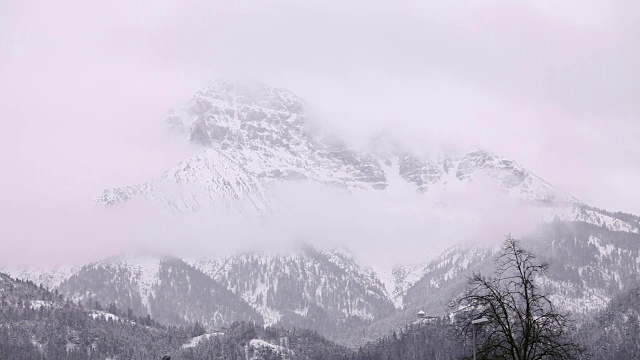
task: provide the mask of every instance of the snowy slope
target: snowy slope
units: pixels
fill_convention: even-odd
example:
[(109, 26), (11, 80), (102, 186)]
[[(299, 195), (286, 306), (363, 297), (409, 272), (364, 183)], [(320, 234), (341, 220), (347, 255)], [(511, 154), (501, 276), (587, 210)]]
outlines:
[(0, 269), (3, 272), (14, 278), (19, 279), (30, 280), (36, 284), (52, 290), (56, 288), (65, 280), (80, 270), (81, 266), (79, 265), (58, 265), (60, 266), (44, 267), (24, 267)]
[(207, 333), (191, 338), (189, 341), (182, 345), (182, 349), (189, 348), (193, 348), (203, 341), (205, 341), (212, 337), (225, 335), (224, 334), (223, 332), (215, 332), (211, 333)]
[(335, 250), (322, 250), (306, 245), (291, 253), (249, 253), (218, 259), (203, 259), (195, 262), (194, 266), (218, 281), (227, 285), (228, 289), (237, 294), (254, 306), (263, 317), (266, 324), (276, 323), (312, 327), (334, 327), (348, 319), (351, 321), (368, 322), (391, 313), (394, 308), (382, 283), (373, 270), (357, 264), (346, 252)]
[(610, 230), (640, 234), (640, 223), (638, 217), (626, 214), (628, 217), (616, 216), (616, 214), (611, 213), (601, 210), (585, 206), (578, 207), (563, 207), (546, 209), (542, 217), (545, 222), (550, 222), (558, 220), (569, 221), (578, 221), (599, 226), (603, 226)]
[(258, 339), (253, 339), (249, 341), (247, 350), (247, 354), (250, 354), (249, 359), (252, 360), (264, 360), (273, 358), (274, 354), (276, 355), (278, 359), (286, 360), (295, 359), (295, 352), (285, 347), (278, 345), (272, 344), (264, 340)]
[[(537, 231), (522, 240), (523, 246), (531, 250), (540, 260), (550, 263), (551, 267), (546, 276), (540, 279), (542, 287), (551, 294), (551, 298), (559, 308), (576, 313), (583, 314), (604, 308), (612, 296), (636, 284), (640, 270), (640, 235), (634, 232), (615, 231), (605, 226), (579, 222), (555, 221), (541, 226)], [(423, 266), (401, 269), (397, 272), (404, 275), (404, 283), (410, 283), (417, 278), (405, 291), (402, 298), (404, 306), (412, 309), (423, 307), (438, 312), (443, 311), (448, 301), (463, 290), (467, 277), (473, 272), (491, 274), (493, 267), (493, 258), (499, 248), (453, 247)]]
[(404, 303), (403, 299), (409, 289), (425, 275), (427, 267), (427, 264), (418, 264), (420, 265), (406, 266), (397, 266), (392, 269), (391, 273), (393, 285), (390, 293), (395, 305), (399, 308), (403, 307)]
[(225, 81), (214, 81), (194, 96), (184, 110), (169, 116), (170, 126), (184, 133), (189, 142), (203, 146), (203, 152), (166, 171), (161, 177), (139, 185), (106, 190), (97, 198), (97, 202), (109, 206), (124, 203), (137, 198), (147, 198), (172, 211), (196, 211), (204, 207), (226, 207), (237, 213), (258, 213), (269, 209), (268, 185), (278, 181), (307, 180), (340, 188), (361, 188), (368, 189), (385, 187), (384, 177), (374, 157), (368, 154), (358, 153), (336, 139), (328, 139), (319, 131), (313, 132), (309, 128), (302, 100), (286, 90), (271, 88), (265, 85), (250, 87), (240, 87)]
[(63, 281), (58, 287), (59, 291), (74, 302), (93, 303), (97, 301), (105, 307), (114, 304), (121, 308), (130, 309), (139, 316), (150, 315), (161, 322), (179, 325), (199, 322), (205, 327), (213, 329), (228, 325), (235, 321), (254, 321), (258, 324), (262, 323), (262, 319), (246, 302), (206, 275), (179, 259), (135, 256), (113, 258), (83, 266), (79, 271)]

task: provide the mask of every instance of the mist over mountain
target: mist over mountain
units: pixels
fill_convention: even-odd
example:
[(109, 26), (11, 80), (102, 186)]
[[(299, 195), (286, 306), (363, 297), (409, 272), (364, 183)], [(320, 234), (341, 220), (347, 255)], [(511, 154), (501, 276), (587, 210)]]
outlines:
[[(418, 263), (456, 243), (497, 241), (507, 227), (515, 234), (526, 234), (543, 218), (575, 218), (577, 210), (585, 204), (552, 185), (513, 160), (478, 147), (437, 149), (403, 144), (389, 131), (378, 132), (364, 148), (350, 145), (321, 126), (306, 110), (306, 102), (291, 92), (261, 84), (239, 84), (219, 79), (211, 81), (182, 107), (170, 111), (165, 124), (173, 135), (201, 149), (197, 154), (173, 166), (158, 177), (137, 185), (106, 189), (96, 198), (97, 204), (120, 211), (129, 211), (131, 216), (149, 217), (163, 241), (152, 243), (155, 248), (172, 243), (167, 234), (183, 238), (182, 248), (211, 249), (207, 234), (234, 239), (236, 249), (229, 249), (224, 241), (217, 250), (229, 253), (242, 247), (250, 248), (268, 243), (281, 247), (290, 239), (299, 238), (330, 246), (340, 244), (356, 250), (371, 264)], [(426, 240), (429, 254), (417, 254), (411, 249)], [(391, 237), (398, 239), (392, 249), (386, 240)]]
[[(567, 351), (570, 359), (584, 348), (584, 360), (639, 359), (640, 207), (640, 81), (639, 2), (628, 0), (417, 1), (305, 0), (85, 1), (37, 1), (0, 3), (0, 288), (0, 359), (28, 360), (95, 359), (251, 360), (401, 360), (470, 358), (477, 341), (479, 358), (524, 358), (540, 351)], [(508, 277), (519, 254), (536, 263), (529, 276)], [(514, 349), (500, 355), (497, 344)], [(548, 347), (560, 341), (568, 347)]]
[[(261, 84), (250, 86), (235, 85), (223, 79), (211, 82), (194, 96), (181, 112), (171, 111), (167, 122), (173, 131), (181, 134), (193, 144), (205, 146), (205, 151), (167, 171), (160, 179), (138, 186), (106, 190), (98, 197), (97, 202), (109, 206), (125, 202), (140, 196), (154, 198), (168, 209), (178, 211), (194, 211), (205, 205), (203, 199), (211, 204), (222, 203), (243, 214), (269, 209), (266, 193), (269, 184), (279, 181), (310, 181), (333, 187), (351, 190), (386, 190), (392, 177), (400, 178), (416, 187), (416, 192), (425, 193), (430, 189), (443, 189), (451, 181), (470, 181), (478, 172), (487, 175), (495, 181), (504, 192), (510, 192), (519, 200), (551, 205), (579, 205), (580, 201), (562, 192), (513, 161), (480, 149), (461, 154), (455, 151), (430, 154), (412, 153), (400, 146), (393, 146), (394, 138), (385, 139), (384, 133), (373, 139), (370, 151), (359, 151), (319, 128), (307, 119), (303, 100), (288, 91)], [(174, 185), (201, 186), (205, 194), (179, 194), (180, 199), (167, 199), (169, 192), (158, 194), (158, 187)], [(234, 207), (228, 204), (233, 200), (249, 203)]]
[[(560, 308), (582, 318), (606, 308), (615, 294), (623, 293), (637, 283), (640, 219), (634, 215), (595, 208), (559, 189), (511, 159), (480, 147), (422, 147), (399, 141), (389, 129), (376, 133), (365, 147), (352, 146), (321, 126), (306, 110), (306, 101), (289, 91), (262, 84), (242, 84), (219, 79), (209, 82), (182, 107), (170, 110), (164, 126), (171, 135), (198, 151), (147, 182), (102, 190), (94, 199), (97, 208), (121, 227), (112, 233), (132, 239), (141, 255), (116, 256), (74, 266), (5, 268), (12, 276), (29, 279), (55, 289), (74, 302), (89, 302), (129, 309), (138, 317), (150, 316), (163, 323), (181, 327), (198, 323), (208, 332), (245, 320), (257, 325), (311, 329), (336, 342), (353, 347), (381, 338), (413, 321), (416, 312), (422, 309), (435, 316), (445, 316), (450, 301), (463, 291), (468, 275), (489, 270), (500, 239), (509, 231), (522, 238), (525, 244), (553, 266), (542, 282)], [(144, 240), (131, 238), (141, 234)]]

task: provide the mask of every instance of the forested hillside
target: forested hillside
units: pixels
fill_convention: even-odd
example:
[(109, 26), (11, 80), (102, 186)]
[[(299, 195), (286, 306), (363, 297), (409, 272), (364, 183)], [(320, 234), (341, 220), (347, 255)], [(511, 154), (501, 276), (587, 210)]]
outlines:
[(314, 331), (299, 329), (290, 330), (274, 327), (265, 328), (246, 323), (235, 323), (224, 331), (224, 336), (211, 336), (199, 341), (194, 347), (188, 346), (183, 349), (175, 359), (195, 360), (233, 360), (246, 358), (260, 360), (353, 360), (353, 351), (323, 338)]
[(112, 358), (153, 359), (179, 348), (192, 334), (191, 329), (184, 327), (168, 327), (160, 325), (149, 318), (140, 318), (133, 316), (130, 310), (127, 315), (112, 307), (115, 314), (100, 310), (84, 307), (65, 300), (60, 296), (29, 282), (14, 280), (0, 272), (0, 359), (24, 360), (41, 359), (45, 360), (70, 359), (103, 359)]
[(590, 358), (594, 360), (640, 359), (640, 285), (635, 287), (613, 299), (604, 311), (600, 312), (594, 319), (585, 323), (580, 330), (581, 336), (588, 345)]
[(406, 326), (390, 335), (362, 347), (355, 356), (353, 360), (411, 360), (426, 359), (449, 360), (456, 359), (465, 354), (470, 349), (465, 348), (465, 341), (460, 337), (455, 328), (450, 322), (438, 319), (427, 321), (423, 320)]
[(83, 266), (80, 270), (61, 283), (58, 290), (71, 300), (84, 302), (92, 300), (107, 304), (114, 303), (117, 307), (125, 309), (131, 308), (136, 315), (143, 316), (149, 315), (166, 325), (187, 325), (191, 323), (199, 322), (207, 328), (213, 329), (229, 325), (235, 321), (249, 321), (262, 324), (263, 319), (248, 303), (230, 291), (224, 286), (178, 258), (143, 258), (111, 259)]
[(116, 359), (159, 359), (168, 353), (175, 360), (186, 359), (200, 360), (213, 359), (244, 360), (248, 357), (254, 360), (346, 360), (352, 358), (353, 352), (322, 337), (313, 331), (302, 329), (265, 328), (259, 324), (236, 322), (213, 333), (207, 333), (200, 323), (184, 326), (167, 326), (159, 324), (149, 316), (137, 317), (131, 309), (121, 310), (114, 305), (104, 306), (99, 303), (76, 304), (29, 281), (15, 280), (0, 272), (0, 360)]

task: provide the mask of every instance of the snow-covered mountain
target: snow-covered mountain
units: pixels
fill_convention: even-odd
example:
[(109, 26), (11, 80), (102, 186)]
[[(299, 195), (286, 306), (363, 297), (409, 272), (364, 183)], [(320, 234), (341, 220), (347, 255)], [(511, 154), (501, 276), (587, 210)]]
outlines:
[(217, 259), (207, 259), (195, 261), (194, 266), (218, 281), (226, 285), (228, 289), (237, 294), (254, 306), (259, 313), (263, 315), (266, 324), (274, 323), (307, 327), (326, 333), (336, 332), (338, 328), (347, 328), (361, 325), (386, 316), (393, 312), (394, 308), (384, 287), (374, 271), (357, 263), (350, 255), (343, 251), (319, 249), (309, 245), (305, 245), (290, 253), (248, 253)]
[[(311, 328), (343, 343), (357, 344), (384, 335), (389, 330), (412, 321), (419, 309), (436, 316), (445, 313), (451, 300), (463, 291), (467, 278), (472, 272), (491, 273), (497, 248), (489, 247), (455, 246), (423, 265), (393, 269), (395, 293), (388, 293), (378, 275), (370, 269), (357, 263), (347, 252), (304, 246), (295, 251), (283, 253), (255, 252), (225, 257), (194, 260), (162, 259), (147, 257), (114, 258), (81, 267), (60, 282), (57, 290), (72, 300), (86, 304), (90, 300), (99, 302), (105, 309), (112, 303), (123, 309), (130, 308), (138, 315), (150, 314), (164, 323), (181, 324), (199, 321), (211, 330), (226, 325), (235, 320), (249, 320), (259, 324), (278, 324), (283, 326)], [(606, 223), (598, 224), (557, 220), (541, 224), (536, 231), (522, 239), (523, 245), (534, 252), (540, 260), (549, 262), (551, 267), (542, 284), (559, 308), (581, 316), (603, 309), (614, 295), (625, 291), (637, 283), (640, 270), (640, 234), (632, 231), (615, 231)], [(640, 219), (629, 215), (606, 213), (627, 224), (636, 223)], [(22, 271), (23, 278), (37, 280), (43, 273)]]
[(251, 215), (270, 209), (269, 185), (279, 181), (300, 180), (304, 179), (340, 188), (384, 188), (384, 175), (375, 158), (369, 154), (358, 153), (336, 139), (329, 139), (322, 132), (311, 129), (305, 113), (303, 100), (286, 90), (271, 88), (265, 85), (243, 87), (222, 80), (211, 82), (191, 99), (185, 108), (178, 112), (172, 112), (167, 121), (176, 132), (183, 133), (191, 143), (201, 145), (203, 152), (178, 164), (164, 173), (161, 177), (142, 184), (116, 189), (105, 190), (97, 199), (98, 203), (106, 205), (120, 204), (135, 198), (149, 198), (174, 211), (196, 211), (204, 207), (227, 208), (234, 212)]
[[(439, 288), (438, 284), (454, 279), (461, 273), (468, 274), (475, 262), (484, 262), (490, 258), (490, 254), (495, 253), (496, 249), (470, 248), (466, 246), (454, 246), (437, 257), (418, 265), (396, 266), (391, 271), (393, 278), (393, 288), (389, 291), (397, 307), (403, 307), (410, 289), (420, 281), (426, 278), (429, 284)], [(604, 233), (599, 235), (605, 242), (609, 242), (611, 238), (624, 237), (640, 237), (640, 218), (630, 214), (614, 213), (585, 206), (566, 208), (553, 208), (546, 212), (541, 228), (555, 224), (554, 229), (560, 229), (559, 224), (564, 224), (573, 228), (583, 227), (596, 229)], [(597, 237), (591, 238), (583, 237), (585, 244), (575, 244), (575, 246), (588, 246), (600, 242)], [(637, 260), (632, 256), (620, 260), (624, 266), (631, 266)], [(576, 310), (581, 307), (578, 303), (574, 304), (570, 301), (563, 300), (568, 308)], [(610, 257), (613, 249), (617, 251), (627, 251), (624, 247), (619, 249), (610, 244), (606, 251)], [(531, 244), (538, 248), (541, 234), (538, 228), (538, 233), (529, 237), (539, 240)], [(611, 268), (613, 259), (601, 259), (607, 263), (602, 265)], [(546, 254), (550, 248), (542, 245), (539, 249), (542, 254)], [(549, 262), (560, 261), (564, 263), (565, 259), (557, 259), (552, 255)], [(440, 277), (433, 275), (444, 269), (448, 271), (443, 273)], [(603, 296), (604, 302), (611, 296)], [(578, 311), (590, 310), (586, 308)], [(491, 264), (486, 264), (488, 269)], [(603, 301), (597, 303), (602, 305)], [(474, 269), (478, 271), (482, 269)]]
[[(610, 224), (602, 223), (598, 225), (582, 221), (555, 221), (542, 224), (536, 231), (523, 239), (523, 245), (535, 253), (541, 261), (545, 261), (551, 264), (551, 268), (545, 277), (541, 279), (542, 285), (552, 296), (552, 300), (561, 308), (575, 313), (584, 314), (604, 308), (613, 295), (631, 287), (638, 282), (640, 271), (640, 235), (635, 231), (617, 231), (611, 228)], [(425, 308), (440, 314), (451, 299), (463, 289), (467, 277), (473, 272), (490, 274), (493, 268), (493, 258), (499, 248), (484, 248), (468, 247), (453, 247), (436, 258), (420, 266), (393, 269), (398, 275), (398, 287), (405, 291), (395, 295), (402, 296), (403, 307), (412, 309)]]
[(190, 212), (212, 207), (250, 216), (263, 214), (274, 207), (272, 188), (274, 184), (291, 181), (306, 181), (348, 191), (386, 191), (397, 178), (415, 188), (417, 195), (437, 189), (445, 189), (453, 182), (468, 182), (479, 176), (488, 176), (505, 193), (516, 199), (540, 205), (569, 207), (583, 205), (580, 201), (556, 188), (514, 161), (482, 149), (474, 149), (468, 152), (450, 151), (433, 154), (425, 154), (405, 149), (384, 136), (376, 136), (367, 150), (355, 150), (336, 137), (326, 133), (306, 115), (304, 101), (287, 90), (272, 88), (266, 85), (240, 86), (224, 80), (211, 81), (179, 111), (171, 111), (167, 121), (171, 129), (192, 143), (202, 147), (202, 152), (176, 165), (157, 178), (141, 184), (103, 190), (96, 200), (99, 204), (110, 206), (120, 205), (136, 199), (146, 199), (171, 211)]
[[(94, 307), (108, 309), (112, 304), (122, 309), (130, 309), (138, 316), (150, 315), (163, 323), (174, 324), (200, 323), (212, 330), (239, 320), (250, 321), (259, 324), (310, 328), (333, 337), (350, 330), (361, 328), (375, 320), (390, 315), (395, 309), (382, 283), (374, 271), (357, 263), (350, 254), (342, 250), (317, 248), (308, 244), (304, 244), (290, 253), (245, 253), (232, 256), (185, 261), (175, 258), (163, 258), (147, 256), (120, 256), (78, 267), (58, 279), (54, 288), (70, 300)], [(40, 279), (46, 279), (38, 268), (32, 273), (25, 269), (21, 273), (24, 278), (36, 282)]]
[(31, 282), (14, 279), (0, 271), (0, 307), (1, 311), (0, 340), (0, 359), (85, 359), (89, 358), (109, 359), (124, 358), (147, 359), (159, 359), (168, 347), (178, 350), (181, 341), (186, 335), (184, 330), (171, 327), (159, 326), (149, 319), (127, 316), (126, 309), (111, 308), (114, 313), (92, 309), (67, 301), (59, 295)]
[(170, 324), (186, 324), (198, 322), (208, 328), (213, 329), (228, 325), (235, 321), (251, 321), (261, 324), (262, 319), (249, 304), (203, 273), (177, 258), (133, 257), (119, 257), (85, 265), (66, 279), (57, 287), (58, 291), (74, 302), (97, 302), (106, 308), (112, 304), (123, 309), (130, 309), (138, 316), (150, 315), (160, 321)]
[(81, 265), (59, 265), (55, 266), (42, 267), (40, 266), (29, 267), (21, 266), (23, 267), (6, 268), (1, 270), (13, 278), (29, 280), (48, 289), (55, 289), (65, 280), (80, 270)]

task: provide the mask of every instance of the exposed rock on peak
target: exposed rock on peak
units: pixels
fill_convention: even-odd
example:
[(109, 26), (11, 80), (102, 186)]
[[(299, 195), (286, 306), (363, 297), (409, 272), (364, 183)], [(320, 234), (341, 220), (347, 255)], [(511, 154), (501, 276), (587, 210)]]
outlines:
[(269, 190), (274, 183), (290, 181), (306, 181), (349, 191), (374, 190), (387, 190), (391, 179), (396, 177), (415, 187), (418, 194), (445, 189), (453, 182), (470, 181), (480, 174), (488, 176), (507, 194), (516, 199), (547, 206), (577, 206), (582, 202), (560, 191), (512, 160), (483, 150), (476, 150), (463, 154), (452, 151), (429, 154), (423, 154), (407, 148), (388, 131), (377, 134), (372, 143), (372, 151), (358, 151), (338, 139), (310, 126), (306, 112), (304, 100), (287, 90), (274, 88), (264, 84), (240, 85), (219, 79), (210, 82), (190, 99), (184, 108), (178, 111), (170, 111), (167, 121), (170, 128), (176, 130), (192, 143), (203, 147), (203, 152), (178, 164), (160, 177), (138, 185), (104, 190), (97, 200), (99, 204), (110, 206), (126, 203), (134, 199), (148, 199), (172, 211), (183, 212), (197, 211), (209, 207), (229, 209), (238, 214), (261, 217), (264, 212), (273, 209), (273, 195)]

